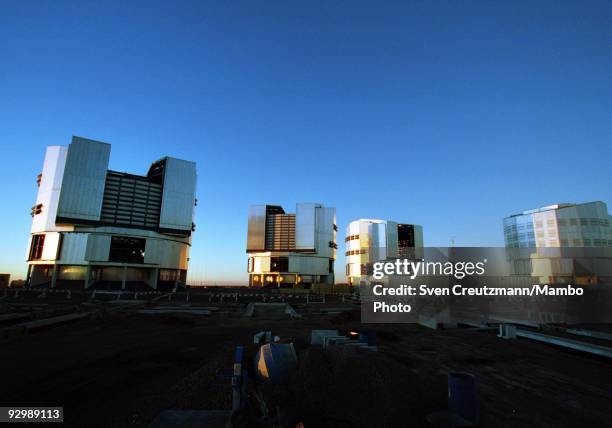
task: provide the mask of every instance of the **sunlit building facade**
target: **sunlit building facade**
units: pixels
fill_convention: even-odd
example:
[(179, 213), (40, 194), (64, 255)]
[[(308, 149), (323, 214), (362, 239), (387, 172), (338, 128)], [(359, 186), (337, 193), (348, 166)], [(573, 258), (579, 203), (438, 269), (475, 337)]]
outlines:
[(295, 213), (288, 213), (279, 205), (255, 205), (250, 207), (249, 211), (247, 244), (249, 285), (253, 287), (292, 287), (309, 288), (314, 284), (334, 284), (334, 264), (337, 246), (336, 239), (337, 231), (335, 209), (315, 203), (298, 203)]
[(423, 227), (418, 225), (400, 223), (388, 220), (366, 219), (361, 219), (352, 222), (347, 226), (345, 239), (346, 249), (346, 266), (345, 271), (348, 282), (351, 286), (369, 285), (374, 263), (384, 261), (398, 259), (415, 259), (422, 256), (423, 240)]
[(195, 201), (196, 170), (194, 162), (165, 157), (153, 163), (145, 176), (108, 170), (111, 145), (101, 142), (73, 136), (70, 146), (52, 146), (47, 148), (42, 173), (38, 175), (38, 193), (36, 203), (32, 208), (32, 224), (27, 256), (28, 267), (27, 284), (31, 287), (123, 289), (149, 289), (172, 288), (185, 284), (192, 231), (196, 230), (193, 221)]
[(587, 203), (577, 204), (563, 203), (526, 211), (508, 217), (503, 220), (505, 244), (509, 255), (513, 275), (534, 277), (543, 283), (566, 283), (570, 282), (583, 285), (612, 281), (612, 219), (604, 202), (596, 201)]
[(563, 203), (526, 211), (505, 218), (503, 222), (506, 247), (512, 248), (545, 247), (612, 247), (612, 236), (611, 217), (608, 212), (607, 205), (600, 201), (578, 204)]

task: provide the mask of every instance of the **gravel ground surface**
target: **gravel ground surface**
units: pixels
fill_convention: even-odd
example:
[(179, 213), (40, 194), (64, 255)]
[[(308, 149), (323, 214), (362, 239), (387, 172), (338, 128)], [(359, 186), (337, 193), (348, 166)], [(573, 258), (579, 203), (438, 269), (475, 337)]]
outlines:
[[(465, 371), (477, 376), (481, 408), (481, 427), (588, 427), (610, 426), (612, 419), (612, 367), (610, 361), (525, 340), (501, 340), (493, 334), (462, 329), (430, 330), (414, 325), (359, 325), (358, 316), (307, 316), (298, 320), (283, 319), (265, 320), (226, 315), (200, 316), (138, 315), (128, 310), (109, 313), (2, 341), (1, 396), (2, 406), (64, 406), (65, 425), (79, 427), (146, 427), (164, 409), (229, 409), (231, 405), (229, 379), (217, 376), (218, 371), (231, 368), (235, 345), (251, 345), (253, 333), (271, 329), (275, 335), (294, 340), (300, 359), (300, 367), (282, 402), (293, 419), (305, 422), (306, 426), (368, 427), (383, 426), (426, 426), (425, 415), (446, 406), (446, 376), (449, 371)], [(307, 348), (311, 328), (361, 329), (378, 331), (380, 352), (358, 356), (325, 353)]]

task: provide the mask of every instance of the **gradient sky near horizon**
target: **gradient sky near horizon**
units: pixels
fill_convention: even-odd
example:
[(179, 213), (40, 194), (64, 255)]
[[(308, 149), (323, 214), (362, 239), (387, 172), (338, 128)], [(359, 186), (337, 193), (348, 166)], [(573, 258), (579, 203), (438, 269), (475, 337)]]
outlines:
[(600, 200), (612, 205), (612, 6), (611, 1), (331, 1), (2, 1), (0, 5), (0, 202), (0, 270), (23, 278), (30, 222), (29, 210), (36, 200), (36, 181), (47, 145), (68, 145), (73, 134), (112, 143), (110, 168), (143, 175), (151, 162), (167, 154), (198, 162), (196, 230), (191, 254), (190, 279), (213, 281), (246, 281), (246, 236), (248, 204), (278, 203), (293, 212), (296, 202), (319, 202), (337, 208), (339, 256), (335, 266), (340, 280), (344, 271), (344, 230), (349, 221), (360, 218), (380, 218), (422, 224), (427, 246), (503, 246), (502, 218), (516, 212), (555, 203)]

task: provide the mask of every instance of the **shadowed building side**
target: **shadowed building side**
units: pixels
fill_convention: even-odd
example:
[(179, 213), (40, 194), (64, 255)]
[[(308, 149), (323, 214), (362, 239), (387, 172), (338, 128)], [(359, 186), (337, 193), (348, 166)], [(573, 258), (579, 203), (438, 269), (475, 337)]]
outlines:
[(145, 289), (172, 288), (185, 284), (191, 236), (195, 228), (193, 223), (196, 177), (195, 163), (169, 157), (165, 157), (153, 163), (146, 175), (142, 176), (108, 170), (110, 151), (109, 144), (74, 136), (69, 146), (52, 146), (47, 148), (42, 172), (38, 177), (39, 188), (36, 203), (32, 208), (32, 225), (27, 257), (28, 264), (27, 283), (29, 287), (127, 289)]

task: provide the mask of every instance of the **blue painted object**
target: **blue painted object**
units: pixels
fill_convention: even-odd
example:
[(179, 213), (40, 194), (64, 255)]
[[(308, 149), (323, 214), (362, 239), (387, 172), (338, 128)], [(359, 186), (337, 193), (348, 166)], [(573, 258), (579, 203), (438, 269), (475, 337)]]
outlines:
[(233, 372), (232, 383), (233, 394), (232, 403), (232, 409), (236, 410), (243, 407), (245, 402), (243, 391), (243, 367), (244, 346), (237, 346), (235, 351)]
[(242, 346), (237, 346), (235, 352), (234, 360), (234, 364), (242, 364), (243, 357), (244, 353), (244, 347)]
[(268, 343), (261, 346), (255, 357), (255, 365), (258, 380), (275, 384), (286, 382), (295, 368), (297, 364), (297, 357), (292, 343)]
[(474, 424), (477, 424), (479, 419), (479, 410), (477, 392), (476, 380), (473, 375), (466, 373), (454, 373), (452, 372), (448, 374), (448, 399), (449, 411)]
[(376, 332), (363, 332), (359, 333), (359, 341), (362, 342), (367, 343), (368, 346), (375, 346), (377, 345), (377, 341)]

